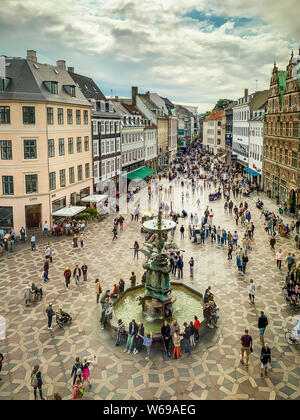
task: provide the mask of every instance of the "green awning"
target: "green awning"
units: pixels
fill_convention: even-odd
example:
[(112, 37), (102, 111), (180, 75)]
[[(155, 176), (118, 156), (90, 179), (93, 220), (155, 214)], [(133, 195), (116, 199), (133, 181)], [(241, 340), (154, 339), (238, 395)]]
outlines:
[(139, 179), (143, 179), (152, 174), (155, 172), (153, 169), (149, 168), (144, 166), (144, 167), (139, 168), (125, 175), (127, 178), (128, 179), (132, 180)]

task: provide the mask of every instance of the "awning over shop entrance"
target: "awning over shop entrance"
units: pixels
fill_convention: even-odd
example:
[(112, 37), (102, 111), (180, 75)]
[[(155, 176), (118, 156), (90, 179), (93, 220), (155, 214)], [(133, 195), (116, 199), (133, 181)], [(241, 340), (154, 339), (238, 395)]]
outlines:
[(56, 211), (53, 214), (52, 212), (52, 216), (61, 217), (72, 217), (80, 213), (86, 209), (86, 207), (84, 206), (68, 206)]
[(251, 174), (253, 176), (258, 176), (261, 174), (249, 168), (244, 168), (243, 171), (245, 171), (247, 173)]
[(102, 194), (97, 194), (93, 195), (90, 195), (81, 199), (82, 203), (83, 202), (97, 203), (105, 201), (108, 197), (108, 195)]
[(153, 169), (149, 168), (144, 166), (126, 174), (127, 179), (132, 180), (139, 179), (143, 179), (152, 174), (155, 172)]

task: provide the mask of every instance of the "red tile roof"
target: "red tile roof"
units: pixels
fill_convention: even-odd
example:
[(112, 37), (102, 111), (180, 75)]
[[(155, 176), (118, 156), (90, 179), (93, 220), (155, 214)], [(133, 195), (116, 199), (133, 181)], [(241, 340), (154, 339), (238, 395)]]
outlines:
[(213, 111), (210, 115), (205, 118), (205, 121), (214, 120), (221, 120), (225, 113), (223, 110), (219, 110), (221, 111)]

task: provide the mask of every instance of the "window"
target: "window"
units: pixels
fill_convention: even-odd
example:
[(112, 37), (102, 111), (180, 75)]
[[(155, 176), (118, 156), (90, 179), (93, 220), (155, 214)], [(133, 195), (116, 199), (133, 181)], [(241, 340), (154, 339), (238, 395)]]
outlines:
[(106, 166), (105, 162), (106, 161), (102, 162), (102, 177), (105, 176), (106, 172), (105, 168), (106, 170)]
[(61, 187), (65, 186), (66, 182), (66, 180), (65, 169), (61, 169), (59, 172), (60, 181), (60, 185)]
[(86, 136), (84, 138), (84, 151), (89, 151), (89, 138), (90, 137)]
[(101, 122), (101, 133), (104, 134), (105, 134), (105, 124), (102, 120)]
[(3, 195), (13, 195), (14, 193), (13, 176), (2, 176), (2, 185)]
[(85, 178), (90, 178), (90, 165), (91, 164), (87, 163), (85, 165)]
[(94, 178), (98, 178), (99, 176), (99, 162), (94, 162), (93, 171)]
[(285, 149), (285, 164), (288, 165), (288, 151), (289, 150)]
[(5, 91), (6, 88), (10, 82), (10, 78), (1, 78), (0, 81), (0, 91)]
[(78, 165), (77, 168), (78, 181), (81, 181), (82, 179), (82, 165)]
[(64, 89), (70, 96), (75, 97), (75, 86), (73, 85), (64, 85), (63, 87)]
[(8, 106), (0, 106), (0, 124), (10, 124), (10, 107)]
[(55, 146), (54, 139), (49, 139), (48, 142), (48, 157), (50, 158), (55, 157)]
[(95, 120), (94, 119), (92, 123), (93, 127), (93, 134), (97, 135), (98, 133), (98, 122)]
[(74, 167), (70, 167), (69, 170), (69, 183), (71, 184), (75, 182), (75, 178)]
[(94, 156), (99, 156), (99, 150), (98, 146), (99, 146), (98, 140), (94, 140), (93, 143), (93, 156), (96, 157)]
[(26, 194), (38, 193), (38, 175), (36, 174), (32, 174), (30, 175), (25, 175), (25, 182)]
[(110, 133), (113, 134), (114, 132), (114, 122), (110, 122)]
[(77, 137), (76, 146), (77, 152), (82, 152), (82, 141), (81, 137)]
[(107, 176), (110, 172), (110, 163), (109, 159), (106, 163), (106, 170)]
[(114, 166), (115, 161), (113, 159), (111, 162), (111, 172), (114, 172), (115, 168), (114, 169), (115, 164)]
[(119, 137), (116, 141), (116, 152), (119, 152), (120, 150), (120, 141)]
[(84, 124), (87, 125), (88, 123), (88, 111), (86, 110), (84, 110)]
[(24, 140), (24, 159), (36, 159), (37, 157), (37, 151), (36, 144), (36, 140)]
[(81, 124), (81, 112), (80, 110), (76, 110), (76, 124), (79, 125)]
[(68, 152), (69, 154), (73, 154), (74, 152), (74, 147), (73, 138), (68, 138)]
[(65, 155), (65, 147), (64, 140), (65, 139), (61, 138), (59, 140), (59, 156), (61, 156)]
[(101, 155), (105, 154), (105, 142), (103, 139), (101, 142)]
[(44, 82), (44, 84), (47, 88), (52, 94), (58, 94), (58, 83), (54, 81), (48, 81)]
[(297, 166), (297, 152), (293, 151), (292, 152), (292, 166), (296, 168)]
[(1, 154), (1, 159), (4, 160), (12, 160), (12, 141), (10, 140), (2, 140), (1, 142), (0, 140)]
[(68, 124), (73, 124), (73, 110), (71, 109), (67, 109), (67, 120)]
[(110, 134), (109, 129), (109, 122), (105, 122), (105, 132), (106, 134)]
[(63, 112), (63, 108), (58, 108), (58, 124), (62, 125), (63, 124), (64, 124)]
[(110, 149), (111, 153), (114, 153), (115, 151), (115, 140), (111, 140), (110, 143)]
[(23, 107), (23, 124), (35, 124), (35, 107)]
[(108, 139), (106, 142), (106, 153), (110, 153), (110, 142)]
[(49, 172), (49, 188), (50, 192), (51, 190), (55, 190), (56, 188), (56, 174), (55, 172), (51, 172), (50, 174)]

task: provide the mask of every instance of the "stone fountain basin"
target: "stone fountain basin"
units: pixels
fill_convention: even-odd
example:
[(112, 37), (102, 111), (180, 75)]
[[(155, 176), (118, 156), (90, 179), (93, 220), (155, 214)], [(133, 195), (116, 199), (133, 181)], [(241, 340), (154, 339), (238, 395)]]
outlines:
[[(110, 326), (113, 330), (117, 330), (117, 322), (120, 318), (124, 321), (126, 328), (126, 334), (128, 334), (129, 323), (133, 318), (137, 322), (143, 322), (145, 329), (145, 334), (149, 332), (153, 332), (153, 341), (161, 341), (161, 335), (160, 331), (164, 321), (163, 319), (156, 320), (152, 320), (145, 316), (142, 311), (142, 306), (138, 304), (138, 296), (144, 296), (145, 288), (142, 284), (131, 288), (126, 289), (125, 292), (114, 301), (114, 312), (112, 320), (110, 322)], [(194, 321), (194, 315), (196, 315), (200, 322), (200, 331), (205, 328), (206, 323), (203, 319), (203, 295), (185, 284), (180, 282), (171, 282), (172, 288), (172, 292), (177, 298), (175, 303), (173, 306), (174, 312), (172, 318), (168, 318), (169, 326), (175, 318), (177, 320), (180, 327), (180, 332), (184, 330), (183, 322), (187, 322)]]

